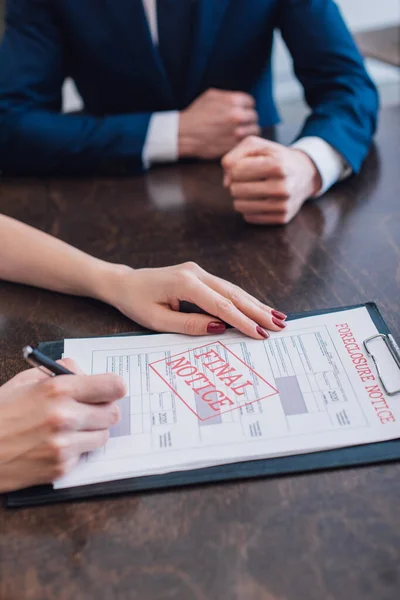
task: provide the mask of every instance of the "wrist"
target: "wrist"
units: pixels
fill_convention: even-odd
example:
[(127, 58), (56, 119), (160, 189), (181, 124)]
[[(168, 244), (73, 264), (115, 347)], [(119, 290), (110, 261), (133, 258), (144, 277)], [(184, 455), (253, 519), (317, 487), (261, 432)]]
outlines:
[(302, 150), (298, 149), (292, 149), (301, 155), (304, 163), (304, 168), (303, 172), (307, 173), (306, 188), (306, 197), (309, 198), (316, 196), (321, 189), (322, 185), (322, 179), (319, 171), (315, 163), (312, 159), (307, 153)]
[(314, 162), (310, 159), (313, 168), (312, 170), (312, 174), (310, 184), (310, 193), (309, 197), (313, 198), (314, 197), (319, 193), (322, 187), (322, 178), (320, 173)]
[(125, 278), (134, 271), (132, 268), (125, 265), (111, 263), (104, 261), (97, 261), (97, 265), (94, 265), (95, 271), (89, 296), (118, 308), (118, 302), (121, 296), (122, 283)]
[(196, 147), (196, 143), (195, 138), (191, 131), (191, 120), (190, 116), (186, 110), (180, 112), (179, 117), (178, 145), (178, 154), (179, 158), (186, 158), (195, 157), (197, 152)]

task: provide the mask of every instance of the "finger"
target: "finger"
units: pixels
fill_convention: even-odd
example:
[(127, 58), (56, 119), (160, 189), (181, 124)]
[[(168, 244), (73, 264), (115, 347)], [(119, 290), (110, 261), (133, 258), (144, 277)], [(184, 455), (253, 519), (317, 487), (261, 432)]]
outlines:
[[(202, 281), (214, 289), (214, 283), (216, 279), (216, 281), (226, 285), (236, 287), (235, 285), (223, 279), (216, 276), (212, 275), (206, 271), (203, 271), (203, 274), (199, 277)], [(268, 311), (274, 310), (268, 305), (260, 301), (255, 297), (250, 294), (241, 288), (240, 288), (243, 294), (251, 301), (255, 303), (258, 307)], [(287, 317), (282, 313), (280, 313), (282, 318)], [(218, 291), (216, 287), (216, 291)], [(225, 293), (222, 294), (225, 295)]]
[(245, 315), (263, 327), (275, 331), (281, 331), (285, 326), (286, 315), (262, 303), (239, 287), (232, 284), (222, 279), (205, 272), (202, 280), (215, 291), (229, 300)]
[[(63, 410), (71, 412), (70, 421), (74, 423), (74, 429), (77, 430), (91, 431), (108, 429), (110, 427), (116, 424), (120, 418), (120, 410), (117, 402), (114, 402), (105, 404), (93, 405), (80, 402), (71, 402), (71, 406)], [(68, 423), (68, 415), (65, 415), (66, 419)]]
[(231, 300), (218, 293), (198, 279), (194, 278), (190, 287), (188, 288), (186, 297), (184, 299), (195, 304), (205, 311), (210, 315), (214, 315), (223, 321), (238, 329), (243, 333), (255, 339), (264, 339), (270, 335), (257, 323), (241, 312)]
[(54, 440), (58, 450), (58, 456), (64, 464), (68, 464), (69, 461), (75, 457), (79, 456), (88, 452), (91, 452), (103, 447), (107, 442), (110, 436), (108, 429), (95, 431), (80, 431), (67, 434), (61, 434)]
[(231, 113), (228, 113), (229, 122), (233, 123), (237, 125), (252, 125), (258, 123), (258, 116), (257, 112), (253, 109), (244, 108), (240, 107), (236, 107), (232, 109)]
[(267, 179), (263, 181), (245, 182), (231, 183), (230, 188), (230, 193), (234, 198), (249, 199), (261, 199), (271, 197), (283, 200), (288, 200), (290, 196), (289, 192), (287, 188), (287, 182), (283, 179), (277, 179)]
[(64, 476), (71, 472), (79, 463), (80, 459), (80, 455), (75, 455), (70, 458), (66, 460), (66, 461), (63, 465), (62, 472), (62, 476)]
[(269, 199), (258, 200), (234, 199), (233, 206), (236, 211), (243, 214), (249, 215), (253, 214), (258, 215), (272, 213), (286, 213), (288, 209), (288, 202), (280, 199)]
[(282, 146), (273, 142), (271, 142), (260, 137), (254, 136), (249, 136), (223, 157), (222, 162), (223, 167), (230, 170), (238, 160), (247, 156), (262, 155), (273, 155), (277, 153), (278, 149), (282, 149)]
[(271, 213), (267, 214), (243, 214), (243, 218), (247, 223), (257, 225), (284, 225), (288, 223), (290, 219), (285, 214), (279, 213)]
[(245, 157), (250, 150), (255, 148), (262, 144), (262, 138), (250, 136), (242, 141), (222, 158), (222, 164), (223, 168), (227, 170), (231, 170), (236, 163), (238, 161)]
[(233, 183), (257, 181), (262, 180), (268, 177), (273, 177), (278, 178), (282, 176), (282, 171), (281, 167), (277, 162), (274, 157), (268, 156), (254, 156), (252, 157), (245, 157), (234, 164), (230, 171), (231, 182)]
[(227, 92), (229, 95), (233, 105), (248, 108), (254, 108), (256, 103), (254, 97), (244, 92)]
[(110, 373), (98, 375), (62, 375), (40, 384), (49, 387), (50, 393), (60, 396), (70, 396), (78, 402), (93, 403), (95, 404), (112, 402), (122, 398), (126, 393), (126, 387), (122, 378)]
[(110, 436), (109, 430), (103, 430), (99, 431), (84, 431), (78, 432), (71, 434), (71, 445), (70, 447), (73, 454), (79, 454), (79, 455), (96, 450), (103, 447), (107, 442)]
[(166, 331), (180, 333), (193, 336), (212, 334), (223, 334), (226, 329), (226, 325), (212, 316), (197, 314), (185, 314), (170, 310), (166, 307), (160, 306), (158, 310), (154, 312), (152, 316), (152, 328), (158, 331)]
[(75, 400), (79, 402), (92, 403), (106, 403), (115, 401), (123, 398), (126, 394), (126, 387), (122, 378), (110, 373), (105, 374), (86, 376), (77, 376), (74, 380), (74, 387), (72, 395)]
[(255, 123), (251, 125), (243, 125), (236, 128), (235, 132), (235, 136), (238, 141), (249, 136), (254, 135), (260, 135), (261, 131), (261, 128)]

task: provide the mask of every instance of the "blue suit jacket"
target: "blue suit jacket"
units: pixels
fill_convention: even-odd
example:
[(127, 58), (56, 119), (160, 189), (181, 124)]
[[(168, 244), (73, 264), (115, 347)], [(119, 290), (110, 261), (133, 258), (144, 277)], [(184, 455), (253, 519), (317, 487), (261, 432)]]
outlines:
[[(8, 0), (6, 12), (6, 28), (0, 51), (0, 170), (7, 174), (56, 174), (133, 173), (143, 170), (142, 154), (151, 112), (184, 108), (209, 87), (250, 92), (255, 96), (261, 125), (273, 125), (279, 120), (272, 94), (271, 50), (274, 29), (279, 28), (293, 58), (295, 72), (302, 84), (311, 113), (299, 135), (319, 136), (336, 148), (357, 173), (366, 154), (375, 128), (378, 103), (376, 91), (364, 68), (362, 60), (333, 0), (199, 0), (199, 12), (192, 50), (190, 73), (183, 83), (180, 98), (174, 98), (157, 51), (153, 46), (141, 0)], [(73, 78), (83, 99), (86, 115), (60, 115), (62, 84), (67, 75)]]

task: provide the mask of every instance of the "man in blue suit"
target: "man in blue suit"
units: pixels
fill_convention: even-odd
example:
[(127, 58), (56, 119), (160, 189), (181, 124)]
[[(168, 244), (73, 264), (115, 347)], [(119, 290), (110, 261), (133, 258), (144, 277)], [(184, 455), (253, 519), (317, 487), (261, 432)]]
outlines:
[[(364, 68), (363, 62), (333, 0), (101, 0), (8, 0), (6, 11), (6, 30), (0, 50), (0, 170), (5, 174), (49, 175), (56, 174), (135, 174), (157, 163), (185, 158), (215, 159), (229, 153), (224, 160), (225, 180), (235, 199), (235, 206), (249, 222), (288, 222), (307, 198), (319, 194), (351, 172), (357, 173), (367, 152), (375, 128), (378, 103), (376, 91)], [(259, 139), (261, 126), (271, 126), (279, 120), (272, 93), (271, 53), (273, 30), (279, 28), (293, 58), (295, 73), (302, 84), (311, 111), (294, 145), (288, 148)], [(84, 101), (85, 113), (69, 115), (61, 114), (61, 88), (67, 76), (72, 77)]]

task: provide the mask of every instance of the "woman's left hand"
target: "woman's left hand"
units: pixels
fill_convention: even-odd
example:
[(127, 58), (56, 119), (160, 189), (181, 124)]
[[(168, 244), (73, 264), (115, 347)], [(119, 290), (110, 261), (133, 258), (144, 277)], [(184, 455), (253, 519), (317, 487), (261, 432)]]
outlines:
[[(189, 335), (222, 334), (226, 328), (224, 322), (238, 329), (243, 333), (255, 339), (266, 339), (270, 334), (265, 330), (280, 331), (285, 327), (286, 315), (270, 308), (240, 288), (224, 280), (210, 274), (194, 263), (189, 262), (171, 267), (135, 270), (124, 266), (112, 266), (111, 279), (107, 278), (107, 288), (100, 298), (117, 308), (128, 317), (147, 328), (158, 331), (183, 333)], [(208, 314), (187, 314), (179, 312), (180, 301), (186, 301), (196, 305)]]

